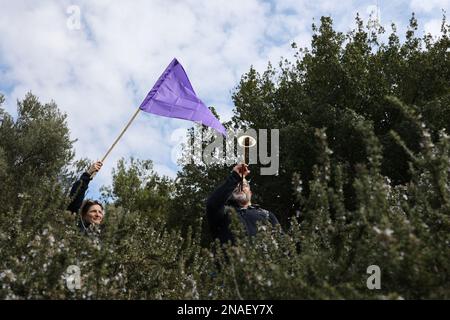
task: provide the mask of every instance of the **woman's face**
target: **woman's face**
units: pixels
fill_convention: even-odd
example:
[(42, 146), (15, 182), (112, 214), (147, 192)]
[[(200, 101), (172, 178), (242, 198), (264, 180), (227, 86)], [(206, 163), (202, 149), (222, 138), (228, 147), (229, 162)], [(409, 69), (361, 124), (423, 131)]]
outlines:
[(95, 204), (91, 206), (90, 206), (87, 212), (84, 217), (84, 220), (89, 223), (95, 224), (99, 224), (102, 222), (104, 214), (102, 209), (100, 205)]

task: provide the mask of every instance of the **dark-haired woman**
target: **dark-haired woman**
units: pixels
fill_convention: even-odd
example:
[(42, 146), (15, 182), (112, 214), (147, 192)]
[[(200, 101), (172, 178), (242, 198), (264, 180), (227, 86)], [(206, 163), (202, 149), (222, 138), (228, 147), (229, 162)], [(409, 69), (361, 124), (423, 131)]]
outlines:
[(102, 204), (95, 200), (88, 200), (84, 201), (86, 190), (94, 172), (98, 172), (101, 168), (103, 164), (99, 160), (91, 165), (89, 169), (81, 175), (80, 179), (75, 182), (70, 192), (71, 201), (67, 209), (72, 212), (79, 215), (79, 220), (78, 224), (81, 231), (89, 235), (99, 233), (100, 229), (99, 227), (103, 220), (104, 214), (104, 209)]

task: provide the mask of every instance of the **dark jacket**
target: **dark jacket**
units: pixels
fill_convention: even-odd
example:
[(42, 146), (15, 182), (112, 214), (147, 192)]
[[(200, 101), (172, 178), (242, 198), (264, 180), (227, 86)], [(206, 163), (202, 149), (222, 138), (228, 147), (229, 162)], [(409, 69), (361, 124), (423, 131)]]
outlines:
[(269, 221), (273, 225), (280, 224), (274, 214), (256, 205), (249, 206), (248, 208), (244, 209), (228, 201), (233, 191), (242, 179), (237, 173), (233, 171), (228, 177), (223, 184), (218, 187), (208, 198), (206, 207), (208, 223), (209, 223), (212, 235), (214, 238), (218, 238), (223, 243), (230, 241), (234, 241), (233, 236), (229, 228), (231, 221), (231, 210), (226, 210), (229, 205), (236, 211), (240, 221), (244, 226), (246, 231), (249, 236), (254, 236), (257, 231), (257, 222)]
[[(85, 196), (89, 183), (92, 179), (89, 173), (85, 172), (81, 176), (74, 184), (71, 189), (69, 196), (71, 201), (67, 209), (71, 212), (78, 215), (80, 209), (83, 203)], [(100, 226), (88, 223), (82, 219), (81, 214), (78, 219), (77, 225), (80, 230), (87, 235), (98, 235), (101, 230)]]
[(90, 181), (91, 181), (91, 176), (86, 172), (81, 175), (81, 176), (73, 185), (70, 192), (69, 196), (71, 200), (71, 201), (67, 209), (73, 213), (78, 213), (78, 212), (81, 207)]

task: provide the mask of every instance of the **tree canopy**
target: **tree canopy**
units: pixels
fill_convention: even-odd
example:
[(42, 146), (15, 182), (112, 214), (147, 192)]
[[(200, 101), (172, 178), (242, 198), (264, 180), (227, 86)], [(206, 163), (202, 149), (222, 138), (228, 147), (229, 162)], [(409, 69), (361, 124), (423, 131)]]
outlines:
[[(261, 225), (255, 238), (245, 238), (239, 224), (233, 223), (237, 244), (222, 247), (210, 237), (204, 216), (206, 196), (230, 173), (231, 167), (223, 164), (184, 163), (174, 180), (154, 172), (152, 161), (124, 157), (112, 172), (112, 185), (102, 187), (102, 198), (106, 204), (106, 226), (99, 242), (79, 234), (75, 218), (66, 211), (68, 190), (90, 160), (75, 160), (66, 117), (53, 102), (43, 104), (31, 93), (18, 102), (16, 119), (1, 109), (4, 98), (0, 96), (0, 299), (43, 298), (200, 299), (361, 299), (424, 299), (449, 298), (450, 224), (450, 88), (449, 25), (443, 17), (440, 37), (417, 36), (418, 23), (413, 14), (404, 40), (398, 35), (394, 24), (384, 44), (385, 30), (365, 23), (357, 16), (355, 29), (347, 33), (335, 31), (331, 17), (322, 17), (318, 26), (314, 24), (310, 50), (291, 45), (296, 54), (293, 61), (282, 59), (275, 68), (270, 62), (262, 74), (253, 68), (244, 74), (233, 92), (234, 115), (225, 127), (245, 129), (278, 129), (280, 166), (277, 175), (258, 175), (258, 165), (252, 165), (252, 190), (261, 206), (275, 213), (281, 222), (281, 230)], [(368, 289), (368, 268), (375, 265), (381, 269), (381, 289)], [(68, 269), (71, 265), (80, 268), (81, 286), (73, 290), (68, 287)], [(188, 131), (188, 139), (209, 130), (204, 127)]]

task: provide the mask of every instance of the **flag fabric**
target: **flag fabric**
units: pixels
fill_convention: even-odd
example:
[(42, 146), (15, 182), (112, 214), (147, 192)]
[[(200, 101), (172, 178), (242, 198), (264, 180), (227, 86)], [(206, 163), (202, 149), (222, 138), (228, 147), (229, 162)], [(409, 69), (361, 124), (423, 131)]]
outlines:
[(225, 136), (227, 132), (220, 122), (207, 107), (197, 96), (182, 66), (175, 57), (157, 81), (140, 106), (140, 110), (166, 117), (184, 119), (199, 122), (206, 126), (213, 128)]

